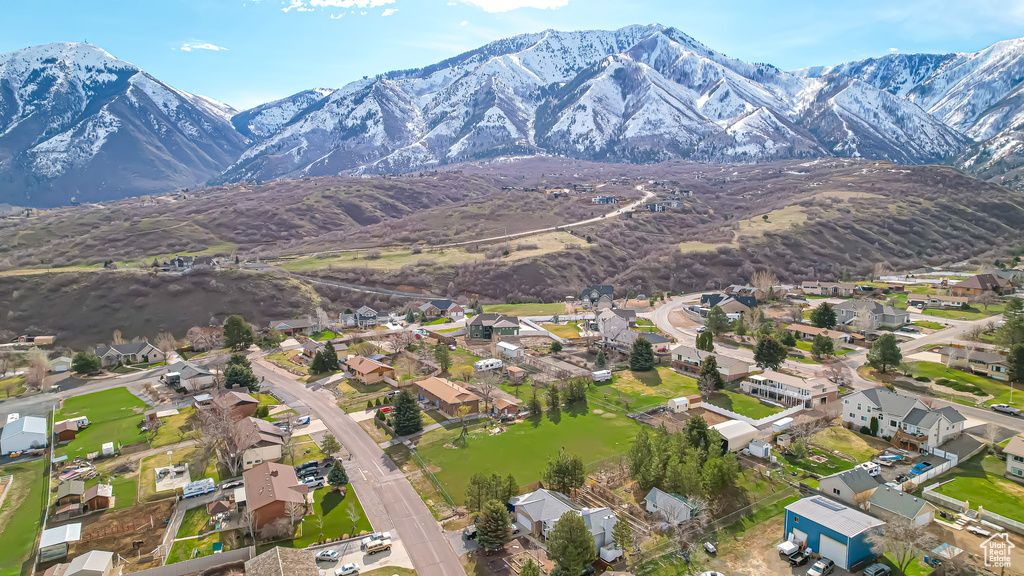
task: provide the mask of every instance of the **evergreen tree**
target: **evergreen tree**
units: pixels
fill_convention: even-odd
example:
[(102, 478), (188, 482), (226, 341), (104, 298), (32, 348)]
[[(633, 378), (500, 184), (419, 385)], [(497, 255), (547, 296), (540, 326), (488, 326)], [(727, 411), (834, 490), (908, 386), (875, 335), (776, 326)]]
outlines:
[(238, 366), (246, 368), (251, 369), (251, 363), (248, 358), (246, 354), (242, 352), (236, 352), (231, 355), (226, 363), (225, 367), (232, 366)]
[(603, 350), (599, 350), (595, 362), (595, 367), (600, 370), (605, 368), (607, 364), (607, 359), (605, 354)]
[(654, 369), (654, 356), (653, 347), (647, 339), (642, 337), (637, 337), (633, 344), (629, 359), (630, 369), (636, 371), (647, 371)]
[(320, 447), (321, 452), (329, 457), (340, 451), (342, 447), (334, 435), (330, 433), (326, 433), (321, 440)]
[(233, 350), (242, 350), (252, 346), (255, 340), (255, 336), (252, 327), (239, 315), (231, 315), (225, 320), (223, 337), (224, 345)]
[(440, 343), (434, 347), (434, 360), (443, 371), (447, 372), (451, 365), (451, 359), (448, 347), (446, 344)]
[(761, 335), (759, 338), (754, 350), (754, 359), (758, 367), (765, 369), (778, 370), (788, 355), (787, 349), (770, 335)]
[(629, 553), (633, 547), (633, 534), (632, 527), (629, 522), (622, 518), (618, 518), (613, 528), (612, 535), (613, 540), (619, 549), (623, 551), (624, 555)]
[(251, 392), (258, 392), (260, 387), (257, 377), (253, 373), (252, 369), (242, 365), (228, 365), (223, 372), (225, 387), (241, 386), (246, 388)]
[(788, 330), (784, 330), (780, 335), (780, 340), (782, 344), (788, 347), (792, 347), (796, 346), (797, 339), (795, 335), (792, 331)]
[(533, 394), (527, 404), (527, 409), (530, 417), (535, 418), (540, 417), (543, 411), (541, 403), (537, 395), (536, 390), (534, 390)]
[(96, 355), (83, 351), (77, 353), (74, 357), (72, 361), (71, 367), (74, 372), (78, 374), (89, 374), (100, 371), (102, 365), (101, 361)]
[(323, 352), (324, 367), (326, 372), (334, 372), (338, 370), (338, 358), (336, 350), (332, 342), (328, 341), (325, 346), (322, 352)]
[(312, 373), (316, 374), (320, 374), (326, 372), (325, 365), (325, 360), (322, 351), (317, 350), (312, 361), (311, 362), (309, 368)]
[(511, 538), (510, 517), (504, 503), (495, 498), (486, 502), (483, 506), (477, 527), (478, 543), (485, 551), (492, 551), (502, 548)]
[(335, 489), (340, 488), (349, 483), (349, 478), (341, 462), (335, 460), (335, 462), (327, 476), (327, 483)]
[(1024, 300), (1016, 297), (1012, 297), (1007, 300), (1004, 308), (1003, 317), (1003, 325), (996, 330), (995, 337), (996, 344), (1002, 348), (1011, 349), (1018, 344), (1024, 343)]
[(550, 352), (553, 353), (557, 353), (562, 351), (563, 347), (561, 343), (556, 340), (551, 343), (550, 348)]
[(898, 366), (902, 361), (902, 353), (894, 336), (892, 333), (886, 332), (880, 336), (873, 342), (872, 346), (867, 355), (868, 364), (872, 367), (884, 373), (890, 368)]
[(816, 357), (829, 356), (834, 356), (834, 343), (831, 338), (823, 334), (818, 334), (814, 336), (811, 348), (811, 354)]
[(514, 476), (510, 472), (504, 482), (504, 492), (502, 500), (506, 502), (513, 498), (519, 494), (519, 485)]
[(733, 485), (739, 476), (740, 469), (734, 454), (730, 452), (724, 455), (708, 458), (703, 467), (703, 482), (708, 496), (714, 497), (722, 493), (724, 490)]
[(730, 324), (727, 314), (722, 310), (720, 306), (716, 305), (709, 310), (705, 324), (708, 330), (710, 330), (714, 335), (718, 335), (729, 330)]
[(539, 567), (532, 559), (528, 558), (523, 565), (520, 570), (519, 576), (540, 576), (540, 571)]
[(877, 417), (872, 417), (870, 421), (870, 426), (869, 428), (872, 436), (877, 436), (879, 428), (879, 423)]
[(393, 408), (394, 427), (396, 435), (403, 436), (418, 432), (423, 429), (421, 410), (419, 405), (409, 386), (401, 390), (394, 401)]
[(548, 409), (552, 412), (560, 412), (560, 396), (558, 386), (555, 384), (551, 384), (547, 389)]
[(1016, 344), (1009, 351), (1007, 357), (1007, 363), (1008, 367), (1007, 376), (1008, 381), (1015, 384), (1024, 384), (1024, 344)]
[(415, 316), (412, 310), (410, 309), (409, 311), (408, 309), (405, 318), (406, 323), (410, 325), (414, 323), (415, 323)]
[(465, 506), (469, 512), (480, 512), (489, 498), (490, 489), (489, 484), (489, 479), (483, 473), (477, 472), (470, 477), (466, 490)]
[(738, 318), (731, 323), (732, 331), (738, 336), (745, 336), (747, 333), (747, 328), (746, 324), (742, 318)]
[(706, 330), (698, 334), (696, 338), (696, 348), (702, 351), (709, 352), (709, 353), (714, 351), (714, 344), (713, 340), (714, 336), (710, 330)]
[(578, 576), (583, 569), (594, 562), (597, 557), (597, 551), (594, 539), (581, 516), (576, 511), (568, 511), (561, 516), (555, 526), (550, 530), (547, 541), (547, 549), (548, 557), (556, 562), (555, 570), (561, 575), (570, 576)]
[(723, 389), (725, 386), (725, 382), (719, 370), (716, 357), (712, 354), (702, 359), (698, 380), (702, 381), (706, 378), (710, 378), (714, 383), (715, 389)]
[(568, 455), (562, 447), (556, 459), (549, 459), (546, 471), (543, 476), (544, 482), (548, 489), (568, 495), (574, 490), (582, 487), (586, 476), (584, 464), (580, 456)]
[(837, 318), (836, 313), (832, 306), (825, 302), (823, 302), (811, 312), (810, 319), (812, 324), (819, 328), (831, 329), (836, 326)]

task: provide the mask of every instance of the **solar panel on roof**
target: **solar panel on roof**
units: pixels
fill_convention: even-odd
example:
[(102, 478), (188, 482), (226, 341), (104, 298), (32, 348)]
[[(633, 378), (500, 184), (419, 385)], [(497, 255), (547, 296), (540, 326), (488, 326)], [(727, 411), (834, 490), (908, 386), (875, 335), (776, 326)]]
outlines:
[(818, 504), (827, 508), (834, 511), (842, 511), (847, 507), (822, 497), (816, 497), (813, 501)]

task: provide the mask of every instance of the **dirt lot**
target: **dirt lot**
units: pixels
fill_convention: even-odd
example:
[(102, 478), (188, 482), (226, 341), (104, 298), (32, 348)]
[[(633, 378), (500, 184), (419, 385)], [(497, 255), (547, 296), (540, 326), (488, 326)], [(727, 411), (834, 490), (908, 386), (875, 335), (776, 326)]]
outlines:
[(728, 420), (729, 419), (716, 413), (708, 411), (702, 408), (695, 408), (686, 413), (678, 413), (662, 412), (648, 417), (652, 420), (652, 425), (657, 428), (664, 424), (670, 433), (682, 430), (689, 418), (698, 415), (702, 416), (709, 426), (711, 426)]

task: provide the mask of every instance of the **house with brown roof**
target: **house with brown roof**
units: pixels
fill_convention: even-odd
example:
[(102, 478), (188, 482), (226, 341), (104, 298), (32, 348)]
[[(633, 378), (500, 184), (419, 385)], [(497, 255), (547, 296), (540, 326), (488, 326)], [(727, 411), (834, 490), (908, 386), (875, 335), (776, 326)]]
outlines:
[(469, 390), (446, 379), (429, 377), (415, 384), (419, 400), (427, 402), (440, 411), (451, 418), (457, 417), (460, 407), (467, 407), (470, 414), (480, 413), (480, 397)]
[(715, 356), (719, 372), (725, 381), (731, 381), (745, 377), (750, 373), (751, 365), (744, 361), (722, 353), (710, 353), (702, 351), (690, 346), (679, 345), (671, 348), (671, 364), (673, 368), (696, 374), (699, 373), (703, 360), (709, 356)]
[(758, 398), (775, 402), (788, 406), (802, 406), (806, 408), (814, 408), (830, 403), (836, 402), (838, 398), (838, 386), (826, 379), (817, 377), (806, 379), (796, 376), (767, 370), (762, 373), (747, 377), (741, 384), (741, 390), (745, 393)]
[(78, 423), (73, 420), (65, 420), (54, 425), (53, 429), (57, 444), (69, 442), (75, 440), (78, 432)]
[(270, 462), (266, 462), (243, 472), (243, 477), (247, 510), (255, 513), (255, 522), (257, 529), (282, 518), (288, 518), (288, 505), (292, 503), (306, 505), (309, 487), (298, 479), (293, 466)]
[(379, 382), (387, 378), (394, 379), (395, 375), (394, 368), (386, 364), (361, 356), (357, 356), (347, 360), (345, 364), (354, 377), (364, 384), (371, 384)]
[(91, 511), (107, 509), (112, 505), (113, 496), (112, 489), (112, 485), (106, 484), (96, 484), (86, 490), (81, 499), (86, 510)]
[(950, 346), (945, 346), (940, 351), (940, 361), (947, 366), (988, 377), (997, 380), (1008, 381), (1008, 362), (1006, 356), (997, 352)]
[(1013, 289), (1011, 282), (1004, 278), (991, 274), (978, 274), (950, 287), (954, 296), (961, 296), (976, 297), (986, 292), (993, 292), (998, 295), (1011, 293)]
[(259, 405), (259, 400), (247, 393), (236, 390), (223, 390), (214, 396), (213, 403), (224, 410), (228, 410), (240, 417), (248, 417), (254, 415)]
[(236, 423), (234, 432), (236, 449), (242, 451), (242, 464), (243, 470), (248, 470), (265, 462), (280, 460), (282, 456), (282, 448), (285, 442), (285, 433), (278, 427), (265, 420), (250, 417), (246, 417)]
[(797, 324), (790, 324), (785, 328), (793, 333), (797, 338), (803, 340), (812, 341), (818, 335), (823, 335), (828, 337), (837, 345), (841, 343), (848, 343), (852, 341), (853, 335), (849, 333), (812, 326)]

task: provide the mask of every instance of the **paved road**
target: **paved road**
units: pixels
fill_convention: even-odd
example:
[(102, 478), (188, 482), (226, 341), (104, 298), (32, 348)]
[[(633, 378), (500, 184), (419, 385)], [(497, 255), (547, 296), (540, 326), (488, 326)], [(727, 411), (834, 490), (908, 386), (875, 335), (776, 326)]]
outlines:
[(374, 529), (379, 531), (394, 530), (398, 532), (418, 573), (422, 576), (465, 576), (465, 572), (433, 516), (403, 473), (351, 417), (338, 408), (332, 394), (298, 382), (289, 374), (258, 360), (252, 364), (256, 374), (265, 378), (264, 384), (303, 404), (321, 419), (351, 454), (351, 458), (344, 462), (353, 487)]
[[(7, 399), (0, 401), (0, 414), (18, 413), (23, 416), (46, 416), (52, 407), (62, 399), (134, 384), (140, 384), (139, 389), (144, 381), (152, 378), (159, 374), (163, 368), (158, 368), (141, 372), (122, 375), (116, 377), (93, 380), (83, 380), (68, 376), (60, 377), (56, 383), (52, 383), (49, 390), (33, 395)], [(60, 390), (55, 390), (58, 385)]]

